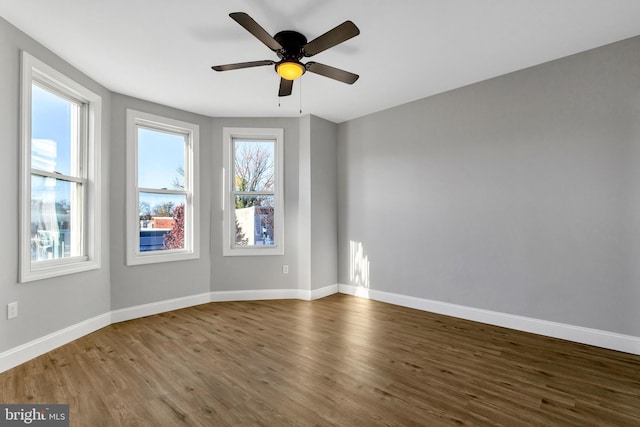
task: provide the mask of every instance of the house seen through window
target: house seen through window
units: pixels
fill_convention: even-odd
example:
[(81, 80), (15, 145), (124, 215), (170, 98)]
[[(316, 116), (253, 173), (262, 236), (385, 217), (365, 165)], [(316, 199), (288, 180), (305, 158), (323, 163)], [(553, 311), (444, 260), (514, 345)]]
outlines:
[(282, 180), (283, 129), (224, 128), (224, 151), (227, 186), (227, 190), (224, 213), (225, 230), (224, 241), (224, 255), (283, 255), (284, 222)]
[(198, 154), (199, 129), (197, 125), (138, 111), (127, 110), (127, 149), (128, 159), (127, 166), (128, 182), (127, 205), (127, 233), (128, 237), (127, 260), (129, 265), (192, 259), (199, 257), (198, 244)]
[(271, 246), (275, 245), (274, 234), (274, 217), (275, 205), (274, 195), (275, 173), (274, 153), (275, 141), (234, 140), (234, 194), (235, 216), (235, 245), (240, 246)]
[(140, 223), (139, 246), (140, 252), (160, 250), (184, 249), (184, 214), (187, 194), (184, 183), (185, 139), (185, 135), (168, 133), (143, 127), (138, 127), (138, 159), (139, 219)]

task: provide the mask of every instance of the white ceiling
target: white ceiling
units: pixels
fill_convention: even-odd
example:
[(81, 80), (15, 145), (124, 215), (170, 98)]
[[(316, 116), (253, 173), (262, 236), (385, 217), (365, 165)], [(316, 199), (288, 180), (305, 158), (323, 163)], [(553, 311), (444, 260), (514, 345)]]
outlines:
[[(314, 114), (337, 123), (414, 100), (640, 34), (640, 0), (217, 0), (0, 0), (0, 15), (79, 69), (113, 91), (214, 117), (298, 116), (301, 106), (304, 114)], [(292, 96), (283, 98), (279, 107), (277, 94), (279, 78), (271, 66), (218, 73), (211, 70), (212, 65), (277, 58), (270, 50), (230, 18), (227, 14), (238, 11), (247, 12), (271, 34), (286, 29), (300, 31), (310, 40), (350, 18), (361, 30), (360, 35), (312, 58), (316, 61), (359, 74), (361, 78), (351, 86), (310, 73), (295, 82)]]

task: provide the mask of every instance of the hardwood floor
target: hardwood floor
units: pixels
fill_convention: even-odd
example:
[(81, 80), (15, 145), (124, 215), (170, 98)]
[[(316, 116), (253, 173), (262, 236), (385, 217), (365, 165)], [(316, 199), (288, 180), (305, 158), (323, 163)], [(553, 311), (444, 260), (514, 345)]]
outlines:
[(335, 295), (312, 302), (290, 300), (250, 302), (212, 303), (112, 325), (55, 350), (0, 375), (0, 403), (70, 403), (71, 426), (166, 426), (311, 425), (368, 426), (373, 425), (640, 426), (640, 357), (438, 315), (344, 295)]

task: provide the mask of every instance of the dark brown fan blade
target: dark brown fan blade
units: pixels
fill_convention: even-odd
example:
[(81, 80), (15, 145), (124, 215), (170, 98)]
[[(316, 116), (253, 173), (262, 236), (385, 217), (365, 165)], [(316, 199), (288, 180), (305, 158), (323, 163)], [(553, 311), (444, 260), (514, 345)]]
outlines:
[(361, 33), (358, 28), (352, 21), (345, 21), (345, 22), (332, 29), (303, 46), (304, 54), (307, 58), (339, 44)]
[(282, 78), (281, 78), (278, 96), (280, 97), (287, 96), (291, 95), (292, 92), (293, 80), (289, 80)]
[(353, 84), (359, 77), (359, 75), (355, 74), (336, 68), (323, 64), (315, 62), (308, 62), (305, 66), (306, 69), (311, 72), (317, 74), (327, 77), (349, 84)]
[(239, 63), (222, 65), (212, 66), (212, 69), (216, 71), (224, 71), (240, 69), (261, 66), (272, 65), (276, 62), (269, 60), (263, 60), (261, 61), (255, 61)]
[(228, 15), (273, 51), (277, 51), (283, 49), (282, 45), (277, 41), (252, 18), (247, 14), (243, 12), (235, 12)]

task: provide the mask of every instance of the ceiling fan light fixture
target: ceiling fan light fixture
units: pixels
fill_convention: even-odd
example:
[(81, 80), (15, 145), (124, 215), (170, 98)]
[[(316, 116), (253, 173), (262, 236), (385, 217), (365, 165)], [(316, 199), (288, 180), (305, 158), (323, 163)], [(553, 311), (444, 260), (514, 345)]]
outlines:
[(301, 63), (297, 62), (290, 61), (286, 61), (280, 63), (276, 65), (276, 70), (279, 75), (284, 79), (289, 80), (295, 80), (303, 75), (305, 71), (305, 67)]

